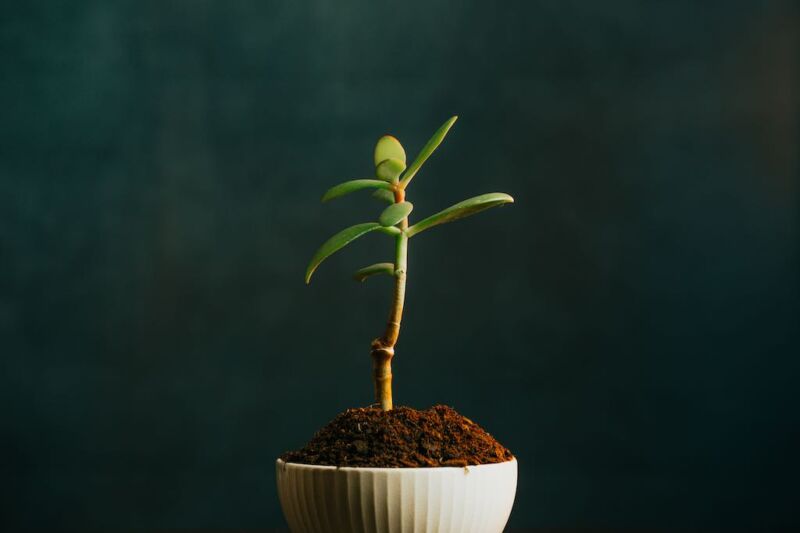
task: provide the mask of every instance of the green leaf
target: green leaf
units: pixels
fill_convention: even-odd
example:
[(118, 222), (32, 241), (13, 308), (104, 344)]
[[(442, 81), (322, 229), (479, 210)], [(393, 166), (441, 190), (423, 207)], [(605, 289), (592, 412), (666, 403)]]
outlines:
[(514, 201), (510, 195), (503, 193), (489, 193), (465, 200), (454, 205), (427, 218), (422, 220), (409, 228), (406, 233), (410, 237), (437, 225), (449, 222), (472, 215), (484, 210), (507, 203), (513, 203)]
[(379, 221), (380, 225), (386, 227), (393, 226), (408, 216), (413, 210), (413, 206), (410, 202), (404, 201), (399, 203), (393, 204), (384, 209), (384, 210), (379, 217)]
[(394, 263), (378, 263), (363, 268), (354, 273), (354, 280), (361, 282), (365, 281), (367, 277), (378, 274), (385, 274), (394, 275)]
[(312, 275), (322, 261), (354, 240), (368, 233), (377, 229), (381, 229), (381, 225), (374, 222), (354, 225), (341, 231), (330, 238), (318, 249), (312, 258), (307, 268), (305, 276), (305, 284), (309, 283)]
[(402, 234), (402, 230), (399, 228), (395, 226), (389, 226), (385, 227), (381, 226), (383, 227), (378, 228), (378, 231), (387, 235), (392, 236), (397, 236)]
[(406, 166), (404, 162), (399, 160), (400, 159), (388, 158), (376, 166), (376, 176), (381, 179), (391, 182), (397, 182), (399, 175), (405, 170)]
[(414, 161), (405, 173), (401, 181), (404, 188), (411, 181), (420, 168), (441, 143), (449, 130), (459, 117), (453, 116), (440, 127), (434, 134), (419, 153)]
[(322, 202), (326, 202), (341, 196), (363, 189), (368, 188), (391, 189), (391, 185), (384, 181), (371, 179), (358, 179), (344, 182), (329, 189), (322, 197)]
[(400, 142), (394, 137), (390, 135), (385, 135), (377, 141), (374, 152), (374, 163), (376, 167), (383, 161), (389, 159), (396, 159), (401, 161), (405, 166), (406, 162), (406, 154)]
[(372, 197), (385, 202), (392, 204), (396, 201), (393, 193), (387, 190), (383, 189), (379, 189), (373, 192)]

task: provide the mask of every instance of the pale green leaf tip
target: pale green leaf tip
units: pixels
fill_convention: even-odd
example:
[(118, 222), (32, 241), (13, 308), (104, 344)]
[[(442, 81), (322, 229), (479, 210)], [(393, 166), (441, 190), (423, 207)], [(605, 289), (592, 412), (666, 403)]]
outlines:
[(336, 197), (332, 194), (332, 192), (334, 188), (331, 188), (323, 194), (323, 195), (320, 202), (325, 203)]
[(313, 258), (312, 261), (308, 266), (305, 275), (305, 284), (308, 285), (310, 284), (310, 281), (318, 265), (316, 266), (313, 265)]
[(447, 120), (444, 125), (446, 128), (446, 130), (449, 130), (455, 123), (458, 119), (458, 115), (454, 115)]
[(406, 156), (404, 148), (397, 138), (388, 134), (381, 137), (377, 142), (374, 151), (374, 164), (376, 166), (386, 159), (392, 158), (400, 160), (404, 165), (406, 162)]

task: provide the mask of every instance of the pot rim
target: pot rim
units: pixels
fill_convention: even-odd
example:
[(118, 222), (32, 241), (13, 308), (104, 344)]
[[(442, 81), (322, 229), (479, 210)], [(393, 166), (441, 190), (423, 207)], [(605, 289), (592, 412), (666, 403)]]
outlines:
[(342, 471), (373, 472), (409, 472), (424, 471), (429, 472), (451, 471), (479, 469), (508, 466), (512, 464), (517, 465), (517, 459), (513, 456), (510, 460), (497, 463), (490, 463), (475, 465), (468, 465), (463, 467), (455, 466), (427, 467), (359, 467), (343, 466), (317, 465), (306, 464), (300, 463), (286, 462), (279, 458), (276, 461), (276, 465), (281, 468), (288, 468)]

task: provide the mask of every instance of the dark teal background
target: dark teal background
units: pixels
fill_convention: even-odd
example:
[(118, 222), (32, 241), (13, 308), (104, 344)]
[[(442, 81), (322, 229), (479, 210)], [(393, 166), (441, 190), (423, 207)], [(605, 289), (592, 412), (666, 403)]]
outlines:
[(372, 234), (322, 265), (310, 288), (302, 284), (303, 270), (318, 244), (346, 225), (375, 219), (381, 206), (362, 193), (322, 206), (318, 198), (330, 184), (370, 174), (373, 142), (387, 131), (399, 137), (412, 156), (451, 113), (462, 117), (408, 192), (419, 217), (481, 192), (508, 191), (517, 204), (423, 234), (410, 243), (407, 313), (395, 363), (395, 402), (420, 407), (446, 402), (484, 426), (520, 457), (520, 480), (512, 527), (766, 527), (796, 525), (798, 421), (798, 40), (800, 13), (793, 2), (580, 2), (89, 1), (20, 2), (1, 8), (0, 25), (0, 402), (3, 477), (2, 520), (14, 526), (82, 528), (273, 527), (283, 524), (274, 488), (273, 461), (280, 452), (299, 446), (339, 410), (371, 403), (369, 341), (382, 330), (391, 291), (386, 278), (355, 285), (349, 273), (368, 263), (390, 259), (392, 244)]

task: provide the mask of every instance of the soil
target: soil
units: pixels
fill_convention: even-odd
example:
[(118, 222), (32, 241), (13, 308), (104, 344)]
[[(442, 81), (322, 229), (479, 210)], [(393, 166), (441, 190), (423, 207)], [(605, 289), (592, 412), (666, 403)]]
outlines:
[(349, 409), (338, 415), (317, 433), (306, 446), (299, 450), (285, 453), (280, 458), (287, 462), (317, 465), (360, 467), (428, 467), (465, 466), (504, 462), (512, 459), (513, 455), (482, 428), (450, 407), (441, 404), (426, 410), (418, 410), (406, 407), (397, 407), (386, 413), (377, 407)]

